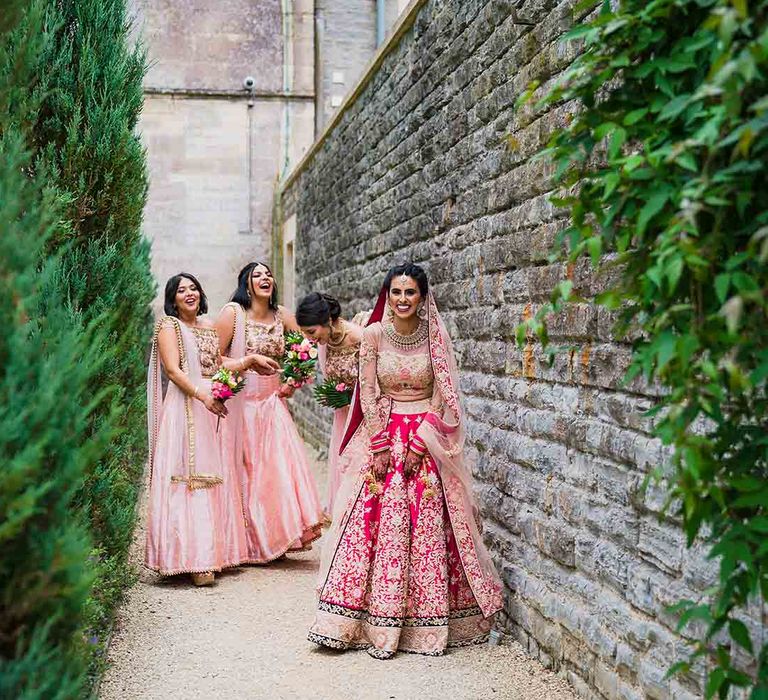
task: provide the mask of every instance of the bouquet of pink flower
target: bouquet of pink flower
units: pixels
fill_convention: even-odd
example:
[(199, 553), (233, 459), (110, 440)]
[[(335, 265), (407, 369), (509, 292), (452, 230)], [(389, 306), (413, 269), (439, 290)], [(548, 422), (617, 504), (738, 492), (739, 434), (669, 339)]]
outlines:
[(286, 334), (286, 351), (281, 372), (283, 382), (297, 389), (313, 381), (317, 368), (318, 351), (314, 342), (306, 338), (300, 332), (291, 332)]
[[(213, 398), (223, 403), (237, 394), (245, 387), (245, 378), (239, 373), (221, 367), (212, 378), (211, 391)], [(217, 422), (217, 433), (221, 418), (219, 415)]]
[(335, 409), (344, 407), (351, 404), (354, 386), (333, 378), (328, 378), (326, 381), (314, 388), (314, 395), (317, 401), (322, 405)]

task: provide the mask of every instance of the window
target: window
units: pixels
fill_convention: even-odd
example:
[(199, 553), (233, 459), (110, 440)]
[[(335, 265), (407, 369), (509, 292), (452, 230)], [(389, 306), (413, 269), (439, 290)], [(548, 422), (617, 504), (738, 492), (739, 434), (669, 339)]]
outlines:
[(295, 244), (297, 224), (296, 216), (294, 213), (285, 223), (283, 229), (283, 282), (282, 297), (284, 305), (293, 311), (295, 304)]

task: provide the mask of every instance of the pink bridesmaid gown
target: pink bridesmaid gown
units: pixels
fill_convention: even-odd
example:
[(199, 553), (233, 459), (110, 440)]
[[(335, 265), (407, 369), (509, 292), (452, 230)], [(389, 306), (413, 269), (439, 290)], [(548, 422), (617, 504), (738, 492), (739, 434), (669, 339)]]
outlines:
[[(326, 506), (325, 511), (329, 520), (333, 518), (336, 497), (345, 468), (341, 465), (350, 460), (342, 460), (339, 453), (349, 414), (349, 406), (335, 409), (328, 452), (328, 477)], [(357, 384), (358, 374), (359, 345), (336, 347), (330, 344), (321, 347), (320, 362), (324, 378), (345, 384), (353, 389)]]
[(153, 341), (148, 380), (148, 417), (151, 477), (145, 563), (147, 567), (164, 575), (211, 572), (238, 565), (247, 557), (246, 536), (242, 514), (240, 486), (229, 464), (222, 459), (215, 417), (199, 402), (187, 396), (171, 381), (163, 399), (160, 378), (160, 362), (157, 344), (158, 332), (165, 327), (174, 328), (179, 344), (181, 367), (195, 386), (210, 392), (210, 379), (219, 365), (218, 337), (214, 328), (191, 328), (172, 317), (165, 317), (158, 322)]
[[(320, 536), (323, 517), (318, 492), (303, 443), (285, 401), (278, 394), (281, 385), (279, 375), (263, 376), (248, 371), (245, 389), (229, 404), (237, 409), (230, 410), (225, 440), (240, 476), (246, 532), (246, 563), (263, 564), (279, 558), (287, 552), (305, 549)], [(267, 325), (247, 320), (243, 308), (234, 303), (235, 310), (235, 327), (230, 350), (233, 357), (260, 353), (281, 362), (285, 352), (284, 326), (280, 312), (276, 312), (274, 322)]]

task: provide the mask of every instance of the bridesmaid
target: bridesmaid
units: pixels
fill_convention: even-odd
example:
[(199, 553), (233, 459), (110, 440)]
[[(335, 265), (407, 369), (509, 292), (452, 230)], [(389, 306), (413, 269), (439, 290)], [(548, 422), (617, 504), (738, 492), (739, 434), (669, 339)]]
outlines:
[[(313, 292), (302, 299), (297, 307), (296, 320), (305, 336), (318, 342), (320, 366), (324, 379), (333, 379), (353, 389), (357, 385), (359, 349), (363, 334), (362, 327), (341, 317), (341, 308), (339, 302), (329, 295)], [(328, 520), (332, 518), (335, 498), (343, 471), (339, 454), (340, 446), (349, 412), (349, 406), (335, 409), (328, 455), (328, 490), (326, 504), (326, 513)]]
[[(151, 479), (145, 565), (164, 575), (190, 573), (195, 585), (211, 585), (214, 580), (214, 572), (240, 564), (247, 555), (239, 484), (235, 476), (222, 461), (216, 431), (217, 420), (227, 415), (227, 408), (211, 396), (210, 379), (222, 364), (217, 333), (212, 323), (203, 317), (209, 304), (198, 280), (190, 273), (181, 273), (170, 278), (165, 286), (164, 315), (158, 322), (154, 334), (148, 374), (148, 420)], [(270, 372), (268, 358), (254, 355), (224, 362), (230, 369), (244, 368)], [(161, 366), (170, 381), (164, 400), (162, 393)]]
[[(232, 464), (241, 475), (246, 525), (247, 563), (264, 564), (282, 557), (286, 552), (311, 549), (311, 543), (319, 537), (323, 518), (317, 489), (303, 444), (285, 401), (295, 389), (280, 383), (279, 375), (264, 377), (249, 373), (238, 404), (234, 405), (224, 436)], [(231, 303), (224, 307), (216, 323), (222, 353), (232, 356), (262, 354), (277, 362), (281, 361), (285, 352), (284, 332), (299, 330), (291, 313), (277, 304), (276, 282), (268, 265), (252, 262), (243, 268), (238, 277), (238, 286)]]

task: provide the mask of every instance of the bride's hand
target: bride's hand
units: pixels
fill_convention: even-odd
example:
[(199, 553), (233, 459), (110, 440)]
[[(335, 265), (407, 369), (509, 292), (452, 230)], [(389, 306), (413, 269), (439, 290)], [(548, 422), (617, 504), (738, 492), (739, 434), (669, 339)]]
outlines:
[(404, 464), (404, 474), (406, 478), (410, 478), (416, 473), (424, 458), (411, 450), (408, 450)]
[(377, 479), (382, 480), (386, 477), (390, 462), (390, 453), (388, 449), (381, 452), (375, 453), (372, 458), (372, 470)]

